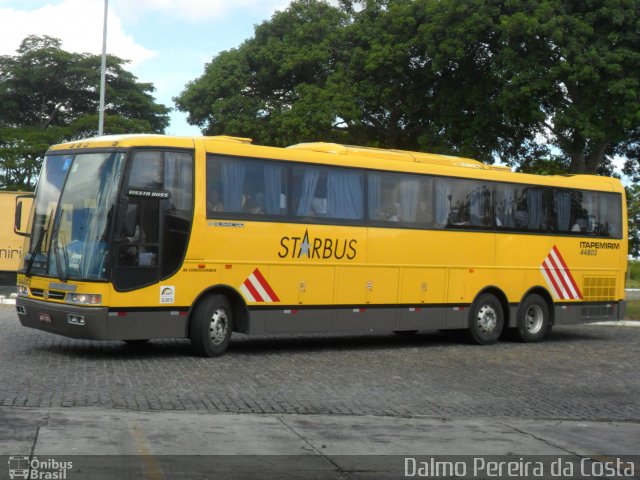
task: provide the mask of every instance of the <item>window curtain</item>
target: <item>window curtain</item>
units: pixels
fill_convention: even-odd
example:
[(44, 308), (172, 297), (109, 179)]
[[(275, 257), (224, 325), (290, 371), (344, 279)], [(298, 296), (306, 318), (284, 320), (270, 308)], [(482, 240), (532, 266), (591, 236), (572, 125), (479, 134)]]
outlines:
[(382, 176), (379, 174), (368, 174), (368, 186), (369, 218), (373, 220), (382, 220), (381, 210), (382, 212), (382, 199), (381, 194)]
[(283, 193), (282, 186), (282, 167), (277, 165), (265, 165), (264, 170), (265, 198), (265, 206), (267, 214), (281, 214), (281, 194)]
[(436, 203), (436, 224), (439, 226), (445, 226), (448, 220), (451, 194), (451, 186), (448, 181), (439, 179), (435, 181)]
[(241, 212), (243, 207), (242, 202), (245, 173), (245, 165), (239, 162), (225, 160), (221, 162), (222, 190), (223, 188), (222, 196), (224, 207), (226, 212)]
[(485, 220), (488, 204), (486, 196), (487, 191), (483, 188), (479, 188), (470, 194), (470, 221), (473, 226), (483, 226), (486, 224)]
[(529, 228), (532, 229), (538, 230), (542, 229), (542, 205), (543, 191), (531, 188), (527, 190), (527, 196), (528, 218)]
[(619, 212), (620, 210), (617, 198), (609, 194), (600, 193), (598, 196), (599, 210), (599, 216), (598, 221), (600, 225), (600, 234), (605, 235), (620, 236), (619, 220)]
[(599, 218), (598, 209), (598, 201), (596, 193), (589, 192), (585, 192), (583, 199), (583, 205), (586, 211), (587, 215), (587, 230), (590, 234), (594, 231)]
[(569, 192), (561, 191), (554, 191), (554, 204), (556, 213), (557, 229), (560, 231), (569, 231), (570, 229), (571, 196)]
[(358, 172), (346, 171), (335, 169), (329, 170), (327, 185), (327, 212), (329, 217), (333, 218), (356, 219), (363, 218), (363, 189), (362, 174)]
[(171, 201), (177, 210), (186, 211), (190, 211), (192, 203), (192, 190), (191, 186), (192, 178), (192, 167), (191, 156), (180, 153), (165, 152), (165, 175), (164, 182), (165, 188), (171, 192)]
[(305, 167), (303, 175), (297, 213), (298, 216), (308, 216), (312, 214), (311, 206), (313, 201), (320, 175), (320, 169), (313, 167)]
[(507, 186), (503, 189), (502, 208), (502, 214), (500, 219), (502, 223), (501, 227), (513, 228), (515, 227), (514, 206), (514, 192), (512, 188)]
[(418, 199), (419, 183), (418, 179), (408, 179), (400, 182), (400, 220), (406, 222), (415, 222), (416, 218)]

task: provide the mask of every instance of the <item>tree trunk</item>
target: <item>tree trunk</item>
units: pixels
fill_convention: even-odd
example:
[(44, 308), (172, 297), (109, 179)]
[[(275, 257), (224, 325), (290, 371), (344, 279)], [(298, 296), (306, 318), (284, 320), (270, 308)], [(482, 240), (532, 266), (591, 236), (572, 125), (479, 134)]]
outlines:
[(595, 145), (595, 148), (587, 155), (582, 149), (571, 153), (571, 160), (569, 172), (575, 174), (588, 174), (593, 175), (597, 174), (598, 169), (605, 159), (605, 153), (609, 145), (609, 140), (603, 140)]
[(569, 172), (575, 174), (581, 174), (585, 173), (585, 157), (584, 152), (580, 151), (581, 152), (575, 152), (571, 154), (571, 161), (569, 169)]
[(608, 140), (603, 140), (596, 145), (595, 149), (591, 153), (586, 160), (586, 173), (595, 175), (597, 172), (599, 167), (604, 161), (606, 149), (608, 148), (609, 144)]

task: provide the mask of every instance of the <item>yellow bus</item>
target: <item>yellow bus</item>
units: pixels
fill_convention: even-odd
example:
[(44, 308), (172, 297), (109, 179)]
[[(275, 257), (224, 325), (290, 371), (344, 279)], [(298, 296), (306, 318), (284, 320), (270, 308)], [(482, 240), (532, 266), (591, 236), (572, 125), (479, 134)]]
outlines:
[[(15, 212), (16, 198), (29, 196), (23, 192), (7, 191), (0, 191), (0, 212), (2, 212), (2, 218), (8, 219), (0, 223), (0, 285), (15, 285), (16, 281), (16, 274), (22, 254), (22, 250), (23, 242), (21, 237), (14, 232), (14, 225), (11, 219), (14, 218)], [(25, 208), (30, 207), (30, 198), (24, 198)]]
[(628, 243), (624, 189), (617, 179), (593, 176), (539, 176), (516, 173), (468, 159), (414, 152), (314, 143), (278, 148), (253, 145), (250, 139), (220, 136), (191, 138), (148, 135), (102, 137), (52, 146), (45, 157), (31, 214), (18, 279), (17, 312), (22, 325), (75, 338), (143, 342), (153, 338), (189, 337), (196, 355), (212, 356), (224, 353), (233, 331), (245, 334), (272, 334), (285, 332), (414, 331), (465, 329), (473, 343), (493, 344), (509, 329), (524, 342), (541, 341), (555, 325), (623, 318), (625, 310), (624, 293)]

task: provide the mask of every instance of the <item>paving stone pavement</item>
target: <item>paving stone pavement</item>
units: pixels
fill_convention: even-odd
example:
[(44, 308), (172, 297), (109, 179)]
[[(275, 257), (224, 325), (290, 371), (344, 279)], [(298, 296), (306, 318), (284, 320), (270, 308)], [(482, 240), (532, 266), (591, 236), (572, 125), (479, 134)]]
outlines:
[(0, 305), (0, 407), (97, 407), (143, 411), (176, 410), (236, 413), (380, 415), (401, 416), (546, 418), (551, 419), (640, 420), (640, 328), (607, 326), (558, 327), (546, 342), (526, 345), (508, 340), (489, 347), (468, 345), (458, 335), (428, 332), (406, 337), (389, 334), (256, 337), (234, 336), (227, 355), (211, 359), (193, 357), (187, 340), (164, 340), (133, 348), (121, 342), (99, 342), (75, 340), (21, 327), (13, 306)]

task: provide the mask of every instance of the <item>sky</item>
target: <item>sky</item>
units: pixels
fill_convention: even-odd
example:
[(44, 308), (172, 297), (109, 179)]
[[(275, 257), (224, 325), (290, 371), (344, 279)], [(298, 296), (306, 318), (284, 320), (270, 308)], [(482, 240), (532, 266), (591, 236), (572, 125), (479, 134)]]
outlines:
[[(125, 68), (138, 77), (139, 81), (152, 83), (156, 89), (154, 93), (157, 102), (175, 109), (172, 98), (180, 94), (188, 82), (196, 79), (204, 73), (205, 64), (222, 51), (237, 47), (245, 40), (253, 36), (254, 26), (269, 18), (278, 10), (286, 9), (290, 1), (284, 0), (108, 0), (107, 52), (131, 61)], [(29, 35), (47, 35), (60, 39), (64, 50), (81, 53), (101, 54), (105, 0), (0, 0), (0, 55), (14, 55), (22, 40)], [(186, 123), (186, 113), (171, 111), (171, 123), (165, 133), (173, 135), (199, 135), (201, 130)]]

